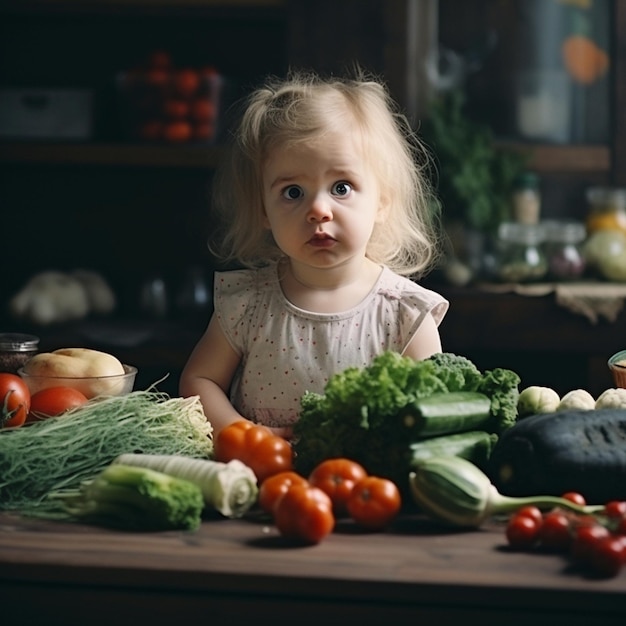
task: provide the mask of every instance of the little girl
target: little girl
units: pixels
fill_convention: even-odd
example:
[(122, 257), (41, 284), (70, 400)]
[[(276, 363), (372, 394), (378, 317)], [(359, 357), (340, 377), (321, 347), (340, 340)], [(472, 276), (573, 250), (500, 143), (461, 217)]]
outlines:
[(214, 290), (214, 314), (185, 367), (180, 380), (180, 395), (199, 395), (215, 434), (230, 422), (244, 418), (266, 425), (279, 435), (290, 438), (292, 424), (298, 419), (301, 397), (306, 390), (321, 393), (330, 376), (351, 366), (364, 367), (381, 351), (392, 350), (420, 360), (442, 351), (438, 327), (448, 308), (447, 300), (407, 278), (421, 276), (437, 257), (431, 193), (418, 161), (426, 155), (423, 147), (395, 106), (383, 84), (360, 76), (355, 79), (323, 79), (315, 74), (293, 74), (283, 81), (272, 81), (251, 94), (234, 136), (231, 151), (215, 181), (215, 203), (227, 216), (227, 225), (217, 252), (223, 260), (240, 262), (246, 269), (216, 272)]

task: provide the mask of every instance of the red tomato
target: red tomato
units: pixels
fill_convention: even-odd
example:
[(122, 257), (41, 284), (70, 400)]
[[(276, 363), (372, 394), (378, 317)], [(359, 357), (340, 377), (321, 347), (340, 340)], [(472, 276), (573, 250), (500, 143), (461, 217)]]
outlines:
[(171, 56), (168, 51), (162, 50), (154, 50), (149, 54), (147, 63), (148, 67), (153, 69), (168, 70), (172, 67), (172, 61)]
[(168, 72), (161, 69), (149, 69), (144, 76), (145, 84), (152, 88), (159, 89), (163, 89), (167, 84), (170, 78), (170, 74)]
[(527, 550), (533, 547), (538, 542), (540, 526), (542, 521), (528, 515), (522, 514), (515, 514), (509, 519), (506, 529), (506, 537), (509, 545), (516, 550)]
[(172, 99), (166, 99), (163, 104), (163, 112), (165, 116), (171, 119), (184, 119), (188, 115), (190, 108), (188, 103), (184, 100), (171, 98)]
[(401, 495), (395, 483), (387, 479), (374, 476), (368, 476), (358, 481), (354, 486), (346, 504), (349, 515), (361, 526), (370, 530), (381, 530), (388, 526), (401, 510)]
[(311, 484), (323, 490), (331, 499), (335, 515), (345, 515), (347, 511), (347, 502), (356, 483), (367, 476), (367, 471), (359, 464), (346, 458), (333, 458), (322, 462), (314, 468), (308, 479)]
[(192, 101), (189, 108), (190, 115), (195, 121), (207, 123), (208, 122), (214, 122), (216, 114), (216, 108), (214, 103), (210, 100), (206, 98), (199, 98)]
[(17, 427), (21, 426), (25, 423), (30, 407), (31, 397), (29, 389), (23, 379), (14, 374), (8, 373), (0, 373), (0, 427)]
[(198, 72), (189, 68), (179, 70), (174, 74), (173, 83), (175, 91), (178, 95), (184, 98), (190, 98), (196, 94), (200, 85), (200, 77)]
[(543, 514), (539, 508), (533, 505), (528, 505), (522, 507), (516, 511), (513, 517), (517, 517), (522, 516), (529, 517), (535, 521), (539, 525), (541, 525), (543, 518)]
[(539, 531), (539, 538), (541, 546), (551, 551), (560, 552), (564, 552), (568, 550), (570, 546), (572, 537), (571, 532), (571, 526), (569, 517), (560, 511), (552, 511), (544, 515), (543, 522)]
[(267, 512), (272, 513), (277, 502), (286, 492), (292, 485), (298, 484), (307, 485), (307, 480), (299, 474), (293, 471), (284, 471), (273, 475), (264, 480), (259, 488), (258, 501), (261, 508)]
[(268, 428), (245, 420), (238, 420), (221, 429), (216, 436), (214, 442), (214, 454), (216, 461), (227, 462), (233, 459), (238, 459), (253, 470), (260, 484), (270, 476), (274, 474), (292, 469), (293, 451), (288, 441), (272, 433)]
[(333, 531), (335, 520), (332, 510), (332, 503), (329, 497), (320, 489), (307, 484), (293, 484), (277, 502), (274, 511), (274, 520), (277, 528), (284, 537), (308, 544), (316, 544)]
[(27, 420), (29, 422), (49, 417), (57, 416), (73, 408), (79, 407), (86, 403), (88, 399), (83, 393), (76, 389), (61, 386), (43, 389), (32, 395), (30, 410)]
[(577, 492), (567, 492), (561, 495), (562, 498), (580, 506), (586, 506), (586, 500), (583, 495)]
[(623, 537), (609, 535), (609, 536), (601, 539), (594, 545), (591, 552), (590, 561), (591, 566), (594, 572), (599, 575), (605, 577), (614, 577), (619, 573), (626, 559), (626, 544)]
[(607, 517), (618, 520), (626, 516), (626, 501), (613, 500), (606, 503), (604, 508)]
[(598, 542), (609, 536), (610, 532), (607, 528), (599, 524), (583, 525), (576, 528), (572, 539), (571, 550), (572, 557), (577, 561), (581, 563), (589, 563), (593, 552)]
[(191, 126), (188, 122), (181, 120), (173, 121), (164, 125), (163, 130), (163, 138), (167, 141), (173, 143), (180, 143), (188, 141), (192, 135), (192, 130)]

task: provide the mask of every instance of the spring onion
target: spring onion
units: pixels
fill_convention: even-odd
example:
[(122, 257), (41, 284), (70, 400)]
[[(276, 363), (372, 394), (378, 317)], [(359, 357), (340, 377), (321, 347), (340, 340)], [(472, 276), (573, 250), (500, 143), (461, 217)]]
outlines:
[(15, 510), (25, 514), (35, 514), (58, 509), (58, 500), (46, 497), (52, 492), (78, 489), (84, 481), (92, 479), (118, 456), (130, 452), (158, 454), (177, 454), (198, 458), (210, 458), (213, 448), (212, 429), (205, 417), (199, 397), (171, 398), (166, 394), (152, 390), (132, 392), (123, 396), (95, 399), (61, 416), (36, 422), (25, 427), (0, 431), (0, 510)]

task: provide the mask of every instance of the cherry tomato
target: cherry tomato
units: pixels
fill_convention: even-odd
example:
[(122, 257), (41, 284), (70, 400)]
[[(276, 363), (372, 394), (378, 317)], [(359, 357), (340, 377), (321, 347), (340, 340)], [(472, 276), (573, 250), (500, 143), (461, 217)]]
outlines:
[(401, 495), (395, 483), (390, 480), (375, 476), (367, 476), (358, 481), (354, 486), (346, 503), (347, 511), (357, 524), (369, 530), (381, 530), (388, 526), (401, 510)]
[(552, 511), (544, 515), (543, 522), (539, 530), (539, 540), (542, 547), (548, 550), (558, 552), (564, 552), (568, 550), (571, 542), (571, 535), (570, 520), (567, 515), (560, 511)]
[(24, 380), (15, 374), (7, 373), (0, 373), (0, 427), (17, 427), (21, 426), (25, 423), (30, 407), (31, 397), (29, 389)]
[(586, 500), (583, 495), (577, 492), (567, 492), (561, 495), (562, 498), (580, 506), (586, 506)]
[(255, 424), (247, 420), (238, 420), (221, 429), (214, 440), (214, 454), (216, 461), (227, 462), (233, 459), (238, 459), (251, 468), (257, 477), (258, 482), (262, 484), (269, 476), (292, 469), (293, 453), (292, 448), (288, 441), (274, 434), (267, 428), (261, 425)]
[(59, 386), (43, 389), (32, 395), (30, 409), (27, 420), (29, 422), (36, 421), (43, 418), (57, 416), (69, 410), (83, 405), (88, 401), (87, 397), (79, 390), (68, 387)]
[(293, 484), (276, 503), (274, 511), (274, 521), (279, 531), (284, 537), (308, 544), (316, 544), (333, 531), (335, 520), (332, 510), (332, 502), (328, 495), (318, 488), (307, 484)]
[(323, 461), (313, 469), (308, 479), (311, 484), (323, 490), (331, 499), (335, 515), (345, 515), (347, 511), (347, 502), (356, 483), (367, 476), (366, 470), (358, 463), (345, 458), (334, 458)]
[(307, 481), (303, 476), (293, 471), (284, 471), (273, 475), (265, 479), (261, 484), (259, 489), (258, 500), (260, 507), (267, 512), (272, 513), (276, 503), (286, 492), (292, 485), (299, 484), (306, 485)]
[(538, 543), (540, 530), (542, 521), (528, 515), (522, 514), (515, 514), (509, 519), (506, 529), (506, 537), (509, 545), (516, 550), (528, 550)]
[(612, 577), (617, 575), (620, 571), (624, 563), (626, 556), (626, 545), (623, 537), (609, 536), (601, 539), (594, 545), (590, 557), (590, 563), (593, 570), (596, 574), (605, 577)]
[(618, 520), (626, 516), (626, 501), (613, 500), (606, 503), (604, 508), (607, 517)]
[(598, 523), (591, 525), (583, 525), (576, 528), (573, 535), (571, 547), (571, 555), (577, 561), (585, 564), (589, 562), (592, 554), (598, 542), (609, 536), (611, 532), (605, 527)]
[(528, 505), (522, 507), (516, 511), (513, 517), (517, 517), (521, 516), (528, 517), (535, 521), (537, 525), (541, 525), (543, 518), (543, 514), (540, 509), (536, 506), (532, 505)]

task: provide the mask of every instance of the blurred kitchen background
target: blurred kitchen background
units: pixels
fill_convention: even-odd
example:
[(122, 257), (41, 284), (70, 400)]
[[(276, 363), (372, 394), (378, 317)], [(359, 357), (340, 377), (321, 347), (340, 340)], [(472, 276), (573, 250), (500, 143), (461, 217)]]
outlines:
[[(434, 155), (433, 174), (446, 233), (444, 259), (424, 281), (449, 297), (453, 308), (442, 328), (445, 349), (471, 356), (480, 367), (509, 366), (522, 373), (525, 384), (550, 384), (563, 392), (580, 385), (595, 391), (610, 385), (605, 359), (624, 345), (623, 299), (626, 295), (626, 1), (607, 0), (0, 0), (0, 213), (2, 217), (0, 330), (33, 332), (42, 339), (42, 349), (82, 345), (105, 349), (138, 366), (143, 387), (167, 376), (161, 387), (175, 394), (179, 371), (209, 317), (214, 263), (205, 244), (213, 228), (209, 197), (212, 177), (228, 125), (228, 107), (268, 74), (284, 74), (290, 66), (340, 73), (356, 64), (381, 76)], [(72, 306), (78, 280), (86, 293), (87, 304)]]

